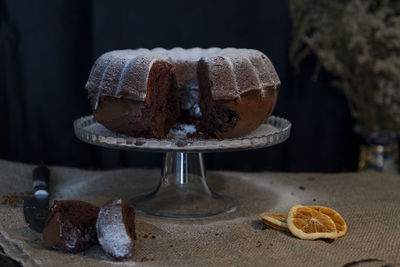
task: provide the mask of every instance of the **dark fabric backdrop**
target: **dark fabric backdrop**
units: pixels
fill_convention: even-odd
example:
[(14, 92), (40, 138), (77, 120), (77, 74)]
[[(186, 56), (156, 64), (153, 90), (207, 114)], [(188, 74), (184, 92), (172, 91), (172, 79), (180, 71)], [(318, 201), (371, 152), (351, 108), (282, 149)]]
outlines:
[(42, 0), (32, 1), (0, 0), (0, 146), (0, 158), (35, 163), (41, 159), (50, 164), (74, 166), (86, 168), (149, 167), (159, 167), (163, 158), (160, 153), (127, 152), (100, 148), (81, 142), (74, 137), (72, 124), (75, 119), (91, 113), (84, 86), (94, 60), (103, 53), (111, 50), (127, 48), (182, 47), (240, 47), (257, 49), (267, 54), (274, 64), (282, 82), (282, 87), (274, 114), (288, 119), (293, 123), (292, 134), (289, 141), (274, 147), (252, 151), (206, 154), (207, 167), (215, 169), (297, 171), (343, 171), (354, 170), (357, 164), (360, 141), (352, 129), (354, 123), (350, 116), (344, 95), (340, 90), (330, 87), (330, 76), (322, 71), (317, 81), (311, 81), (315, 60), (311, 58), (304, 62), (300, 72), (295, 71), (288, 59), (291, 30), (287, 1), (276, 0), (272, 1), (181, 1), (177, 0), (163, 1), (136, 1), (120, 0), (116, 1)]

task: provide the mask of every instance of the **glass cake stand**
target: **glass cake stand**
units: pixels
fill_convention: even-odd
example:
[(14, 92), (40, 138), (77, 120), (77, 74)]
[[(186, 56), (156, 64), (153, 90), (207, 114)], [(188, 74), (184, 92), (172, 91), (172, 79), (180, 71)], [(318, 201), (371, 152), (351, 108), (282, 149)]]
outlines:
[(178, 218), (195, 218), (233, 212), (238, 208), (238, 201), (234, 198), (213, 192), (207, 185), (205, 167), (203, 157), (203, 152), (219, 152), (245, 150), (262, 148), (278, 144), (286, 140), (290, 134), (291, 124), (288, 120), (271, 115), (264, 124), (250, 134), (238, 138), (218, 140), (212, 139), (194, 139), (186, 138), (186, 133), (178, 133), (172, 134), (172, 139), (166, 140), (136, 138), (113, 132), (93, 120), (93, 116), (86, 116), (75, 120), (74, 125), (75, 134), (80, 140), (94, 145), (117, 149), (159, 152), (164, 152), (164, 157), (160, 182), (156, 189), (151, 193), (137, 196), (128, 201), (137, 210), (149, 215)]

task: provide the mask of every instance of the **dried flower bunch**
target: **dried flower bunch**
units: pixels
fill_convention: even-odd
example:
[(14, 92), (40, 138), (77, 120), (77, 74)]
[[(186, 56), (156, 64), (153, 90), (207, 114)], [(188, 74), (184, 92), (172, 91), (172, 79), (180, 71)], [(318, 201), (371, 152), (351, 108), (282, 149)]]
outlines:
[(310, 54), (316, 54), (318, 61), (316, 68), (316, 74), (321, 66), (336, 77), (334, 85), (343, 89), (347, 97), (352, 115), (363, 128), (369, 132), (400, 133), (400, 0), (290, 0), (290, 10), (293, 23), (293, 40), (290, 53), (291, 59), (296, 67)]

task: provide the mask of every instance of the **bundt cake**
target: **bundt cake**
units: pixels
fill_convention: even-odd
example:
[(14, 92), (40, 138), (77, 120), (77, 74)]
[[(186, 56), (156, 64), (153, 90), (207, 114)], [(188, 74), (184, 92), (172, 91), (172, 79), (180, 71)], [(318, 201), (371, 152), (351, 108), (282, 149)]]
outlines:
[(275, 105), (280, 85), (280, 80), (270, 60), (258, 50), (227, 48), (211, 48), (207, 49), (195, 48), (188, 49), (176, 48), (170, 50), (155, 48), (156, 49), (119, 50), (106, 53), (99, 57), (92, 68), (86, 87), (91, 103), (95, 120), (111, 130), (135, 137), (158, 138), (166, 138), (173, 127), (178, 123), (195, 125), (195, 136), (205, 138), (233, 138), (249, 133), (262, 124), (271, 113)]

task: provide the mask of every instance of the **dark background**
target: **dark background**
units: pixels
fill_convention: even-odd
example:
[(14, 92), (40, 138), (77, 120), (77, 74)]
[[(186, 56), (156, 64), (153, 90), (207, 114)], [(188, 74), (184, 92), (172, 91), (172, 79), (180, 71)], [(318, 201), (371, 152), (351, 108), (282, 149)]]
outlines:
[(86, 168), (149, 167), (161, 167), (162, 153), (127, 152), (100, 148), (81, 142), (74, 136), (72, 123), (76, 119), (91, 112), (84, 86), (94, 60), (103, 53), (111, 50), (129, 48), (180, 47), (238, 47), (258, 49), (266, 54), (274, 64), (282, 82), (282, 87), (274, 114), (289, 119), (293, 125), (291, 137), (284, 143), (274, 147), (252, 151), (206, 154), (207, 167), (215, 169), (301, 171), (333, 172), (355, 170), (358, 158), (360, 140), (353, 132), (354, 121), (350, 117), (345, 97), (341, 91), (330, 86), (331, 77), (322, 71), (317, 81), (311, 81), (316, 59), (310, 58), (302, 64), (300, 72), (295, 71), (288, 58), (288, 52), (291, 39), (291, 25), (287, 1), (278, 0), (270, 1), (123, 1), (38, 0), (34, 1), (0, 0), (0, 158), (9, 160), (36, 163), (41, 159), (48, 164), (75, 166)]

